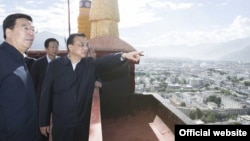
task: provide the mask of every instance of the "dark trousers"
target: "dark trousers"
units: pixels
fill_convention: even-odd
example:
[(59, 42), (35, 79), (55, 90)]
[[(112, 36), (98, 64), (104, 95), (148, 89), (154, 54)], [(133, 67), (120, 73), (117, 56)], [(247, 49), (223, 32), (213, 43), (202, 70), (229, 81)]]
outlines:
[(49, 136), (47, 137), (43, 135), (40, 133), (40, 141), (49, 141)]
[(82, 125), (78, 125), (73, 127), (69, 127), (65, 128), (66, 127), (61, 128), (63, 127), (53, 127), (52, 130), (52, 140), (55, 141), (88, 141), (89, 133), (89, 124), (80, 124)]

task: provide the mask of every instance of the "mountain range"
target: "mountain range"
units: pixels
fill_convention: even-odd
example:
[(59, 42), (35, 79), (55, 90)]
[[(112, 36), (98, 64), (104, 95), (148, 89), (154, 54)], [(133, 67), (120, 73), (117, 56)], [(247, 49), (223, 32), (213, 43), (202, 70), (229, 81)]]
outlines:
[(153, 46), (145, 48), (141, 48), (138, 50), (144, 50), (146, 56), (152, 57), (156, 57), (160, 58), (164, 57), (169, 58), (186, 58), (191, 59), (208, 60), (212, 60), (231, 61), (235, 61), (250, 62), (250, 38), (246, 38), (244, 39), (232, 40), (227, 42), (221, 43), (210, 43), (194, 45), (195, 46), (182, 45), (176, 46), (178, 45), (166, 46)]
[[(48, 38), (54, 38), (58, 40), (59, 42), (59, 50), (66, 50), (66, 37), (60, 35), (45, 31), (40, 32), (36, 33), (35, 40), (34, 40), (32, 45), (29, 50), (44, 50), (44, 41)], [(0, 28), (0, 42), (4, 41), (3, 40), (3, 30), (4, 29)]]
[[(145, 56), (161, 58), (188, 58), (190, 59), (209, 60), (234, 61), (250, 62), (250, 38), (244, 38), (246, 39), (242, 39), (232, 40), (227, 42), (221, 43), (210, 43), (194, 45), (195, 46), (182, 45), (176, 46), (178, 45), (168, 46), (155, 46), (140, 48), (135, 48), (140, 51), (141, 50), (145, 51), (144, 52)], [(48, 38), (52, 38), (50, 37), (56, 38), (59, 42), (59, 49), (62, 50), (66, 50), (66, 37), (49, 32), (45, 31), (36, 34), (36, 37), (30, 49), (31, 50), (44, 50), (44, 41)], [(3, 36), (0, 36), (0, 42), (4, 41), (3, 40)], [(3, 32), (1, 27), (0, 31), (0, 35), (4, 35), (1, 33)]]

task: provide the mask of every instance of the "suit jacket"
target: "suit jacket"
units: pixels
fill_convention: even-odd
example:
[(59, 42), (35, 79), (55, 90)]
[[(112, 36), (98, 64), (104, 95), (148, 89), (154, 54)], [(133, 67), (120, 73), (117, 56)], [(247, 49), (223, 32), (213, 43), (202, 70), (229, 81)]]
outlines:
[(33, 64), (31, 68), (31, 74), (34, 84), (35, 89), (38, 102), (40, 101), (41, 92), (44, 79), (48, 63), (48, 61), (46, 55), (36, 60)]
[[(114, 67), (122, 65), (125, 61), (120, 60), (121, 54), (113, 54), (111, 55), (104, 56), (94, 60), (92, 57), (84, 58), (79, 62), (74, 71), (70, 61), (66, 55), (63, 57), (56, 59), (49, 63), (45, 77), (43, 86), (42, 91), (39, 108), (39, 121), (40, 127), (48, 126), (50, 123), (50, 115), (52, 111), (53, 127), (54, 128), (69, 127), (73, 127), (77, 125), (85, 124), (89, 125), (93, 90), (94, 92), (94, 86), (96, 79), (97, 72), (107, 71)], [(89, 126), (86, 126), (86, 131), (88, 131)]]
[(31, 71), (31, 68), (33, 64), (36, 60), (35, 58), (30, 57), (26, 56), (25, 59), (25, 61), (27, 65), (29, 72)]
[(3, 42), (0, 46), (0, 141), (18, 141), (16, 140), (24, 141), (38, 141), (38, 127), (37, 106), (33, 84), (31, 77), (25, 63), (24, 56), (12, 46), (6, 42)]

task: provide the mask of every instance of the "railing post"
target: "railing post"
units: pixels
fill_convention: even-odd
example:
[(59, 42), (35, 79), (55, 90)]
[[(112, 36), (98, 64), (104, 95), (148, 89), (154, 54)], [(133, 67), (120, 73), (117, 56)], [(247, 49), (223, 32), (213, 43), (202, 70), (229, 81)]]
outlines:
[(89, 141), (101, 141), (103, 140), (102, 131), (101, 117), (100, 104), (100, 98), (99, 87), (95, 87), (93, 95), (92, 105), (91, 114), (90, 124), (89, 137)]

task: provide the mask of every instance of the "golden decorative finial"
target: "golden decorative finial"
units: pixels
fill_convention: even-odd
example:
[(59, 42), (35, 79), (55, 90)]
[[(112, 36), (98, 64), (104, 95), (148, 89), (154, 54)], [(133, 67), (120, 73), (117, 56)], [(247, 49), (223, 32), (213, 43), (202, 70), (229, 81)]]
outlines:
[(90, 38), (93, 38), (97, 36), (108, 35), (116, 37), (119, 37), (118, 24), (119, 20), (120, 22), (119, 15), (118, 4), (117, 0), (92, 0), (92, 3), (90, 11), (89, 19), (91, 23), (91, 29)]

